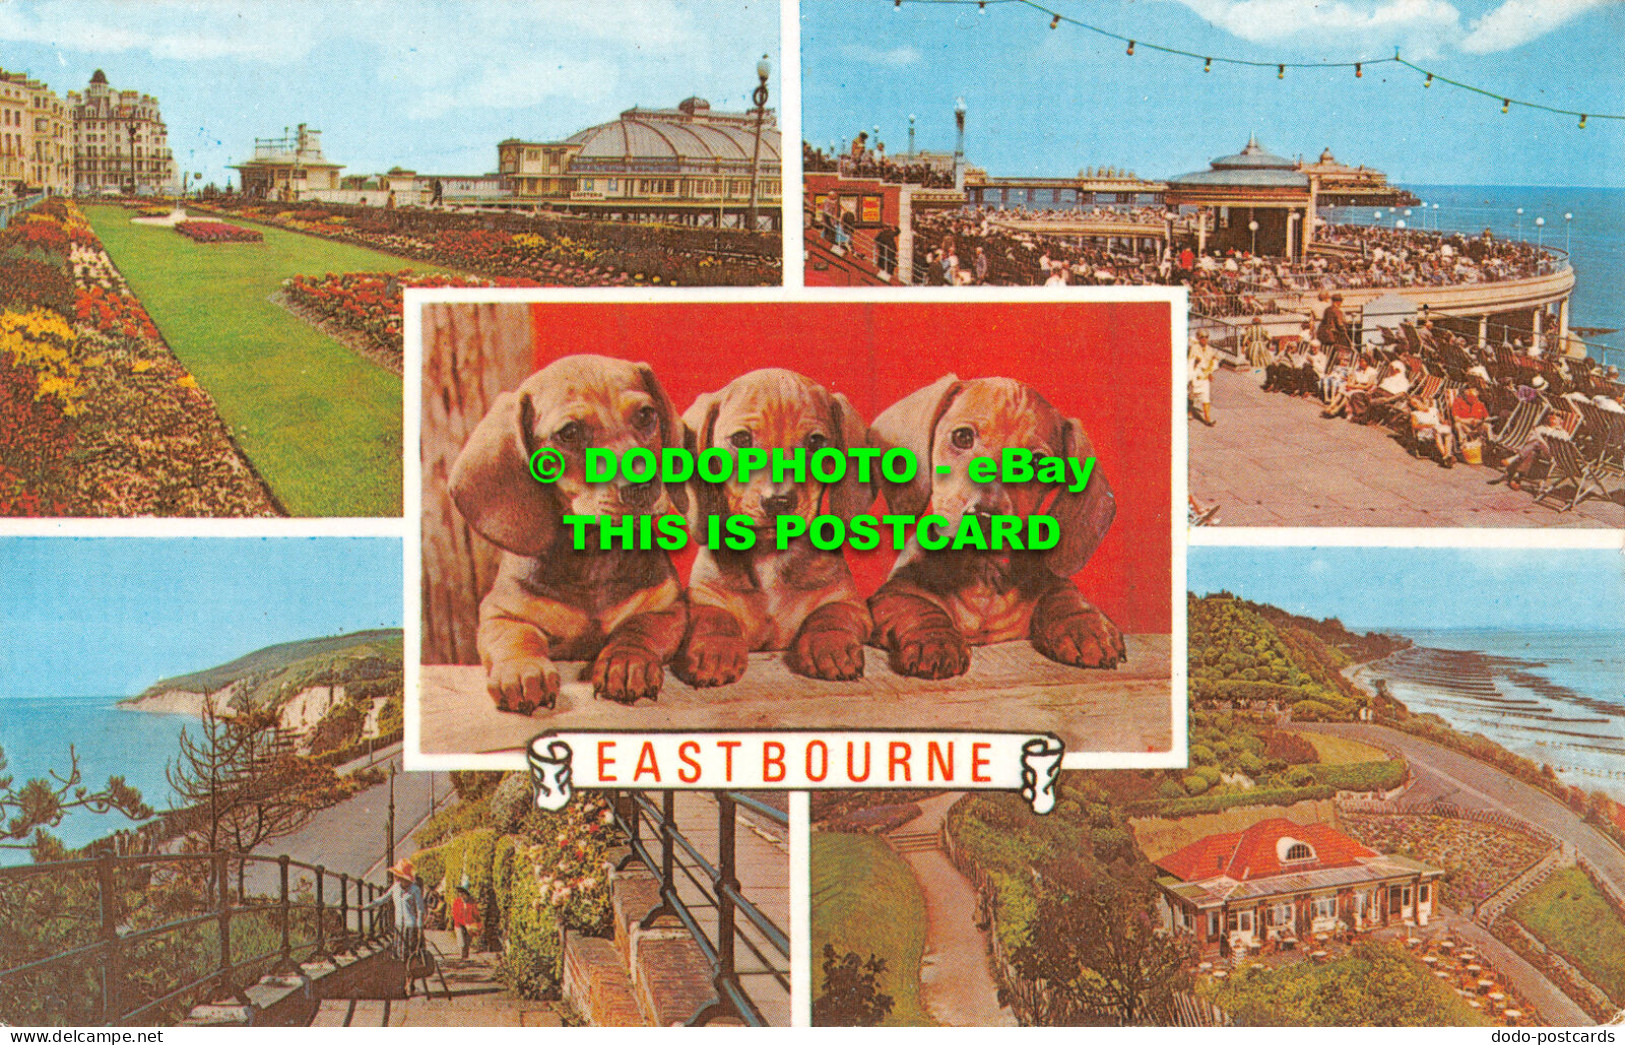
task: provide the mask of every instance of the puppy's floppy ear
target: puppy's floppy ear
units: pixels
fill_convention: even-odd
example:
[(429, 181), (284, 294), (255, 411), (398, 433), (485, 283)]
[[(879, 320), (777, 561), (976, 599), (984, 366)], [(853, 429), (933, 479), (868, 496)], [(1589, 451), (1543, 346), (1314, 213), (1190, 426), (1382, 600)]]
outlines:
[[(869, 507), (874, 500), (876, 483), (860, 481), (856, 467), (849, 462), (846, 474), (841, 481), (828, 487), (827, 510), (848, 522)], [(839, 447), (842, 451), (865, 445), (866, 427), (859, 413), (844, 394), (829, 394), (829, 413)]]
[(452, 467), (449, 484), (453, 501), (473, 529), (495, 545), (519, 555), (536, 556), (550, 546), (564, 508), (552, 486), (537, 482), (528, 471), (530, 432), (534, 420), (528, 394), (503, 391), (471, 435)]
[[(1075, 494), (1062, 487), (1049, 509), (1059, 528), (1059, 541), (1055, 548), (1043, 553), (1043, 563), (1058, 576), (1069, 577), (1083, 568), (1109, 529), (1115, 515), (1115, 497), (1097, 463), (1083, 492)], [(1076, 459), (1082, 464), (1095, 455), (1093, 446), (1077, 420), (1069, 418), (1063, 424), (1063, 456)]]
[[(700, 394), (682, 416), (683, 444), (694, 458), (714, 445), (714, 429), (722, 397), (715, 393)], [(697, 474), (691, 483), (693, 495), (692, 510), (688, 513), (691, 526), (698, 531), (703, 529), (709, 516), (726, 514), (726, 502), (719, 484), (702, 481)]]
[[(635, 366), (646, 391), (653, 399), (660, 419), (662, 448), (675, 448), (685, 444), (683, 426), (673, 405), (648, 363), (639, 362)], [(688, 500), (685, 485), (680, 483), (667, 483), (666, 487), (668, 495), (679, 512), (686, 514), (688, 509)]]
[(929, 503), (932, 489), (932, 442), (935, 426), (963, 386), (956, 375), (951, 373), (895, 402), (878, 416), (868, 430), (867, 444), (884, 451), (899, 448), (911, 451), (917, 466), (914, 478), (908, 483), (884, 483), (887, 502), (892, 513), (920, 515)]

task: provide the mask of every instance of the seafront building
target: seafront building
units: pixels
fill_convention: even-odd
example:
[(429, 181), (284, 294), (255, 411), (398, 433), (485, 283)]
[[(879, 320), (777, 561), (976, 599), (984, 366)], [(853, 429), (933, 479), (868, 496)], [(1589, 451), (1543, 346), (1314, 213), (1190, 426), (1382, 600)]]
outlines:
[(73, 127), (73, 192), (84, 195), (113, 194), (149, 195), (172, 192), (176, 185), (176, 170), (157, 98), (134, 90), (114, 90), (103, 70), (96, 70), (83, 94), (69, 91), (66, 99)]
[(24, 191), (44, 192), (50, 196), (71, 193), (73, 186), (73, 124), (67, 105), (45, 84), (23, 74), (0, 70), (0, 194), (16, 195)]
[(1405, 856), (1378, 853), (1324, 823), (1299, 824), (1283, 818), (1270, 818), (1238, 832), (1208, 835), (1154, 862), (1165, 873), (1156, 881), (1163, 900), (1164, 927), (1191, 935), (1203, 957), (1240, 955), (1287, 950), (1313, 951), (1324, 940), (1395, 926), (1426, 926), (1433, 917), (1442, 870)]

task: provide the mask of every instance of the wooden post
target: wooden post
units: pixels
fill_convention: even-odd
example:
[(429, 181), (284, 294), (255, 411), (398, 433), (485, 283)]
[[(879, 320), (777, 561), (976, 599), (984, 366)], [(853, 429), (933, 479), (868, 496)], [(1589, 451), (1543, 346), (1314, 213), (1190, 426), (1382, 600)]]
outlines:
[(290, 856), (283, 854), (279, 858), (280, 911), (281, 933), (279, 963), (287, 963), (291, 957), (291, 913), (289, 887)]
[(530, 307), (522, 304), (437, 304), (424, 307), (422, 322), (424, 346), (421, 452), (422, 456), (423, 662), (433, 664), (479, 664), (475, 640), (480, 600), (493, 584), (500, 552), (471, 531), (450, 499), (448, 481), (452, 466), (471, 433), (501, 392), (516, 387), (532, 370)]
[(104, 854), (97, 863), (100, 934), (106, 946), (101, 963), (100, 1021), (105, 1024), (117, 1023), (122, 1013), (119, 1003), (120, 960), (117, 925), (117, 900), (114, 858)]
[(325, 868), (321, 865), (317, 865), (315, 872), (315, 895), (316, 931), (313, 958), (320, 959), (326, 956), (326, 948), (325, 917), (326, 911), (324, 893)]

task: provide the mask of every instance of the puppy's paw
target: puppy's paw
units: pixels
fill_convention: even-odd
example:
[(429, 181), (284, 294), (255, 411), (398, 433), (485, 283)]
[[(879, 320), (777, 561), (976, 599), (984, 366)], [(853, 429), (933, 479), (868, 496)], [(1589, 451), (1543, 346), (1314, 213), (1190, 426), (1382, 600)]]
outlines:
[(890, 654), (891, 668), (900, 675), (927, 679), (944, 679), (961, 675), (968, 669), (970, 657), (969, 649), (961, 635), (953, 629), (933, 629), (920, 632), (900, 641)]
[(1041, 618), (1035, 614), (1030, 640), (1036, 650), (1051, 660), (1078, 667), (1093, 668), (1114, 668), (1126, 658), (1126, 646), (1121, 632), (1103, 613), (1091, 606), (1084, 604), (1060, 616)]
[(855, 637), (845, 631), (833, 630), (810, 631), (804, 628), (796, 637), (786, 653), (786, 663), (790, 670), (799, 675), (826, 680), (850, 680), (862, 677), (864, 664), (864, 645)]
[(673, 663), (673, 671), (680, 680), (695, 688), (706, 688), (729, 684), (741, 678), (748, 664), (748, 650), (742, 637), (725, 634), (696, 632), (690, 634)]
[(559, 689), (559, 672), (551, 660), (541, 657), (494, 661), (488, 671), (487, 689), (498, 709), (521, 714), (529, 714), (538, 708), (554, 708)]
[(623, 703), (633, 703), (641, 699), (657, 699), (663, 679), (664, 670), (661, 657), (635, 645), (611, 643), (602, 650), (590, 668), (590, 676), (595, 696)]

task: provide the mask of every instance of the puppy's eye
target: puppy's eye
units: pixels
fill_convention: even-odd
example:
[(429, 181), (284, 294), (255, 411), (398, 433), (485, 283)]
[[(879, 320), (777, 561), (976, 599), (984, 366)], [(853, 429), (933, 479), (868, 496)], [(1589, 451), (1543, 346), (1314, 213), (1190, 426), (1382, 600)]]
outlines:
[(971, 427), (963, 426), (953, 430), (950, 437), (952, 445), (957, 449), (966, 450), (972, 448), (975, 442), (975, 432)]
[(753, 435), (748, 431), (744, 430), (740, 430), (732, 434), (729, 438), (729, 444), (736, 449), (751, 448), (754, 444)]
[(580, 422), (572, 421), (559, 428), (555, 434), (555, 440), (561, 444), (569, 446), (579, 445), (585, 439), (585, 428)]
[(637, 411), (633, 419), (634, 427), (640, 432), (648, 432), (654, 429), (658, 423), (658, 412), (651, 406), (644, 406)]
[(815, 450), (820, 449), (828, 445), (829, 440), (824, 434), (815, 432), (810, 434), (806, 437), (805, 444), (809, 449)]

